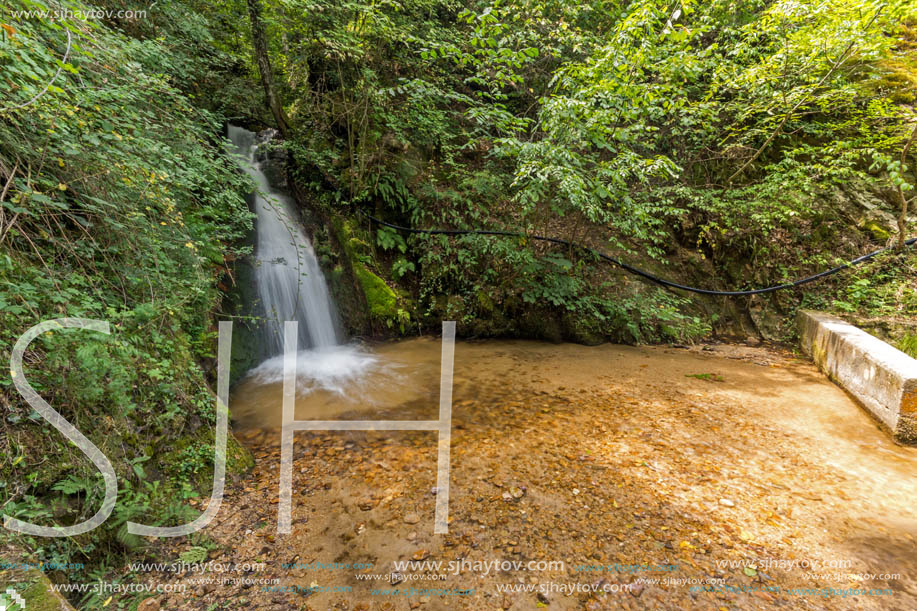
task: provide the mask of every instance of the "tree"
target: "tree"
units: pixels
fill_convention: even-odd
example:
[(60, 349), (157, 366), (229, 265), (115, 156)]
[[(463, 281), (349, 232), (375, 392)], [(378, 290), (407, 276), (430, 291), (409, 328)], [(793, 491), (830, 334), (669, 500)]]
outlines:
[(265, 92), (266, 100), (278, 126), (279, 131), (283, 137), (287, 138), (290, 131), (289, 122), (281, 106), (274, 87), (273, 74), (268, 53), (267, 40), (262, 15), (260, 0), (248, 0), (249, 16), (251, 24), (253, 46), (262, 82)]
[[(897, 182), (897, 190), (900, 206), (900, 213), (897, 221), (898, 229), (898, 240), (897, 247), (899, 251), (904, 249), (906, 238), (906, 220), (909, 200), (906, 197), (905, 192), (908, 186), (902, 180)], [(917, 125), (916, 123), (910, 137), (902, 150), (900, 161), (900, 168), (902, 173), (905, 172), (907, 155), (911, 146), (917, 138)]]

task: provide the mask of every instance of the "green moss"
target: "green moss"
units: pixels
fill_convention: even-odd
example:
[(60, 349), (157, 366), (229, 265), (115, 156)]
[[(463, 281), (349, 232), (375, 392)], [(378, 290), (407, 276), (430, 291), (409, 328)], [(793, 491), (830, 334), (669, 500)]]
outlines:
[(574, 342), (590, 346), (598, 345), (604, 342), (605, 338), (599, 323), (593, 319), (576, 315), (575, 313), (566, 313), (561, 320), (564, 327), (565, 335), (568, 339)]
[(872, 236), (876, 241), (883, 242), (887, 241), (891, 236), (890, 232), (885, 228), (880, 225), (874, 220), (869, 220), (862, 223), (861, 228)]
[(903, 352), (914, 358), (917, 358), (917, 333), (909, 333), (894, 342), (896, 347)]
[(336, 234), (338, 241), (344, 250), (344, 255), (353, 260), (356, 252), (369, 247), (369, 244), (362, 237), (355, 235), (354, 220), (338, 215), (334, 215), (331, 220), (332, 228)]
[(381, 278), (372, 272), (364, 264), (355, 264), (355, 272), (365, 296), (371, 316), (380, 320), (388, 320), (397, 319), (399, 309), (397, 295)]
[[(57, 611), (73, 609), (62, 597), (51, 589), (51, 583), (48, 577), (37, 569), (17, 570), (0, 571), (0, 593), (4, 592), (11, 587), (17, 590), (25, 601), (25, 609), (29, 611)], [(3, 559), (7, 561), (13, 561), (8, 558)]]
[(254, 467), (255, 463), (254, 459), (248, 449), (241, 445), (234, 435), (229, 434), (227, 441), (226, 468), (228, 474), (242, 474)]
[[(197, 488), (206, 491), (211, 485), (214, 433), (214, 429), (202, 425), (194, 434), (184, 436), (173, 442), (159, 460), (162, 470), (173, 475), (180, 482), (188, 477), (194, 477)], [(244, 473), (254, 466), (254, 460), (249, 451), (237, 441), (231, 431), (227, 436), (226, 459), (226, 474), (231, 475)], [(186, 464), (190, 461), (196, 461), (200, 464)]]
[(62, 608), (73, 608), (68, 605), (64, 607), (62, 605), (63, 600), (59, 594), (54, 593), (50, 586), (50, 580), (44, 575), (37, 571), (33, 571), (38, 577), (36, 581), (26, 590), (21, 594), (26, 602), (25, 608), (31, 611), (60, 611)]
[(371, 247), (366, 241), (355, 237), (349, 238), (348, 244), (349, 250), (353, 252), (357, 252), (363, 254), (367, 254), (371, 252)]

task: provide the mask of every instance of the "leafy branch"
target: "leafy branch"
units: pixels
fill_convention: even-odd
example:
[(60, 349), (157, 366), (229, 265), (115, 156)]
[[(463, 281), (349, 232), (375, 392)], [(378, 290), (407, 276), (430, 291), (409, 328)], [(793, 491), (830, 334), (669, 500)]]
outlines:
[[(787, 122), (803, 104), (807, 102), (812, 94), (823, 86), (828, 80), (852, 54), (856, 47), (856, 39), (851, 41), (830, 68), (822, 77), (814, 87), (805, 93), (795, 105), (787, 112), (768, 138), (727, 180), (729, 184), (760, 156), (763, 152), (780, 133)], [(863, 29), (867, 31), (881, 13), (884, 7), (880, 7), (868, 22)]]

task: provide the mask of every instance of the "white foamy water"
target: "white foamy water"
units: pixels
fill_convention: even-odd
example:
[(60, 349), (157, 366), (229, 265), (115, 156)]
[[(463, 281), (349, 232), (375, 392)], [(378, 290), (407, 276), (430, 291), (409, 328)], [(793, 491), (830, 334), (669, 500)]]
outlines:
[[(348, 391), (359, 384), (360, 379), (379, 371), (381, 367), (380, 359), (356, 345), (336, 345), (301, 351), (297, 353), (297, 390), (301, 395), (318, 390), (323, 390), (346, 396)], [(250, 372), (249, 376), (260, 384), (275, 384), (283, 381), (284, 358), (282, 354), (268, 359)]]

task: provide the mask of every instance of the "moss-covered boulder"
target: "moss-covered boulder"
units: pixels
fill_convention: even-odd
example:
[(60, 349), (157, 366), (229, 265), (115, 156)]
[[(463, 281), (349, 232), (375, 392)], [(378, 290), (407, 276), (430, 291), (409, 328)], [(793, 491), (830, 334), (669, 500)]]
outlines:
[(383, 279), (371, 271), (363, 264), (358, 264), (353, 268), (365, 296), (370, 316), (377, 321), (391, 327), (394, 322), (399, 322), (401, 310), (397, 294), (387, 285)]
[[(50, 578), (37, 568), (13, 569), (0, 569), (0, 606), (7, 606), (14, 601), (13, 592), (25, 602), (24, 607), (9, 607), (18, 609), (23, 608), (28, 611), (74, 611), (74, 609), (61, 594), (52, 590)], [(11, 554), (5, 552), (0, 558), (3, 566), (16, 566), (20, 562)]]

